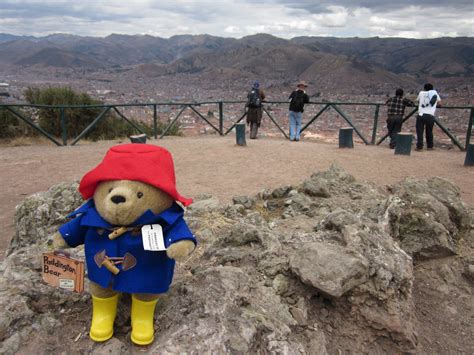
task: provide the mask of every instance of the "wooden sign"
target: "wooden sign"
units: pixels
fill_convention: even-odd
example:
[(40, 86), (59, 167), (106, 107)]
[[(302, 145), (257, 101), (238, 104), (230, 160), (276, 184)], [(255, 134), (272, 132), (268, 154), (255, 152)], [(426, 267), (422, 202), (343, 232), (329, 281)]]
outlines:
[(70, 256), (56, 251), (52, 252), (43, 253), (42, 258), (42, 279), (48, 284), (52, 286), (80, 293), (83, 292), (84, 286), (84, 262), (68, 257)]

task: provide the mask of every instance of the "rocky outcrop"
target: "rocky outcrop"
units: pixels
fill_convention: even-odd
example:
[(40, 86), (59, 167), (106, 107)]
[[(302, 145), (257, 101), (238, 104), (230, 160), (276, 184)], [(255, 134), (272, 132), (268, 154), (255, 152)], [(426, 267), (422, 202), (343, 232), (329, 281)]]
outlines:
[[(459, 242), (472, 237), (471, 215), (459, 198), (459, 193), (453, 185), (441, 179), (422, 181), (409, 179), (394, 186), (387, 192), (368, 184), (360, 183), (340, 168), (333, 166), (327, 171), (316, 173), (298, 186), (286, 186), (270, 191), (266, 190), (253, 197), (236, 196), (231, 205), (221, 206), (212, 196), (202, 196), (187, 210), (186, 219), (199, 240), (199, 247), (190, 259), (178, 265), (173, 285), (169, 292), (161, 297), (155, 317), (156, 340), (147, 350), (152, 353), (301, 353), (316, 354), (354, 352), (383, 353), (414, 352), (418, 345), (413, 298), (413, 258), (431, 258), (456, 252)], [(5, 310), (0, 320), (1, 353), (12, 353), (34, 349), (43, 352), (69, 351), (126, 353), (131, 351), (129, 316), (130, 299), (126, 294), (122, 298), (113, 339), (104, 344), (93, 344), (87, 335), (90, 319), (90, 302), (88, 294), (74, 294), (44, 285), (41, 281), (40, 253), (48, 248), (50, 236), (80, 202), (76, 184), (54, 186), (47, 192), (29, 197), (16, 211), (17, 231), (2, 267), (0, 279), (0, 307)], [(457, 277), (472, 280), (473, 259), (465, 260)], [(78, 247), (73, 252), (80, 257), (82, 252)]]
[(456, 246), (458, 241), (464, 237), (468, 237), (471, 230), (471, 219), (468, 208), (460, 199), (460, 190), (449, 181), (436, 177), (423, 181), (409, 178), (393, 187), (393, 196), (388, 202), (387, 213), (392, 234), (394, 238), (400, 241), (401, 247), (411, 255), (417, 258), (429, 258), (442, 257), (456, 254)]

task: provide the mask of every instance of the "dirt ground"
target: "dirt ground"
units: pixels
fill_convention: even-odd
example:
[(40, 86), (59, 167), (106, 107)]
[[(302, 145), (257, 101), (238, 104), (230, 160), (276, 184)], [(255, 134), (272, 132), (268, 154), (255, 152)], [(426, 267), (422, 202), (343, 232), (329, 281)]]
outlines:
[[(203, 194), (211, 194), (228, 203), (235, 195), (252, 195), (265, 188), (274, 188), (282, 185), (299, 183), (316, 171), (325, 170), (333, 163), (337, 163), (360, 180), (372, 182), (380, 186), (395, 183), (408, 176), (424, 177), (441, 176), (453, 182), (460, 188), (463, 201), (474, 205), (474, 190), (472, 186), (474, 175), (474, 168), (463, 166), (465, 153), (458, 150), (413, 151), (410, 156), (394, 155), (394, 151), (384, 146), (367, 146), (357, 143), (354, 149), (339, 149), (337, 144), (312, 141), (291, 142), (277, 138), (265, 138), (247, 141), (247, 147), (236, 146), (234, 136), (213, 137), (167, 137), (161, 140), (152, 140), (148, 143), (165, 146), (174, 156), (178, 188), (182, 195), (191, 197)], [(78, 180), (89, 170), (100, 162), (108, 148), (124, 141), (105, 141), (94, 143), (83, 143), (75, 146), (59, 147), (49, 144), (14, 147), (0, 144), (0, 177), (2, 188), (0, 192), (0, 260), (4, 259), (4, 253), (14, 233), (13, 219), (15, 208), (25, 197), (33, 193), (46, 190), (51, 186), (60, 182)]]

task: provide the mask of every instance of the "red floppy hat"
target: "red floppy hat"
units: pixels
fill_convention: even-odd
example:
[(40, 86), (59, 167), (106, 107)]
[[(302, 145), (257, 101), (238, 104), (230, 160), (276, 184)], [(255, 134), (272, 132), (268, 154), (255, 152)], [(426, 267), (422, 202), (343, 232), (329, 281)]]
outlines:
[(125, 144), (111, 147), (106, 154), (102, 162), (93, 169), (84, 175), (80, 183), (79, 190), (84, 199), (88, 199), (92, 197), (98, 184), (103, 181), (118, 180), (126, 180), (139, 181), (154, 186), (165, 192), (175, 200), (180, 202), (186, 206), (192, 203), (192, 199), (188, 199), (180, 195), (176, 189), (176, 183), (173, 160), (170, 152), (162, 147), (146, 144)]

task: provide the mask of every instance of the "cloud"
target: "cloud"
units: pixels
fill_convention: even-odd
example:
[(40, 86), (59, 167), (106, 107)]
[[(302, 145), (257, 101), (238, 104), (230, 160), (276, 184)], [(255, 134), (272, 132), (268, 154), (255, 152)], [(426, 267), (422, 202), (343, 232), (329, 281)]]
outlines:
[[(268, 2), (279, 4), (290, 7), (302, 9), (311, 13), (322, 13), (332, 11), (328, 8), (332, 6), (340, 6), (350, 10), (365, 8), (370, 9), (375, 12), (382, 12), (391, 11), (404, 8), (414, 4), (413, 0), (399, 0), (395, 1), (391, 0), (366, 0), (362, 1), (342, 0), (322, 0), (317, 1), (311, 0), (300, 0), (296, 1), (282, 0), (274, 0)], [(449, 7), (461, 9), (473, 9), (473, 5), (472, 0), (452, 0), (448, 1), (444, 0), (426, 0), (418, 4), (422, 7), (437, 8), (449, 8)]]
[(474, 36), (472, 15), (474, 8), (471, 0), (442, 1), (436, 0), (426, 0), (414, 7), (412, 1), (404, 0), (395, 1), (304, 0), (262, 0), (258, 2), (251, 0), (234, 0), (208, 1), (176, 0), (172, 2), (153, 0), (136, 0), (128, 2), (121, 0), (86, 0), (72, 2), (68, 0), (1, 0), (0, 5), (0, 32), (22, 35), (31, 35), (42, 36), (58, 32), (92, 36), (106, 36), (112, 33), (133, 34), (147, 34), (163, 37), (168, 37), (178, 34), (209, 34), (219, 36), (241, 37), (261, 32), (269, 33), (279, 37), (288, 38), (299, 36), (316, 36), (325, 35), (349, 37), (354, 36), (364, 37), (371, 36), (407, 36), (419, 38), (438, 36)]
[(346, 8), (339, 6), (329, 6), (328, 9), (330, 13), (315, 14), (311, 16), (317, 21), (318, 21), (321, 26), (326, 27), (343, 27), (347, 24), (348, 16), (348, 11)]

